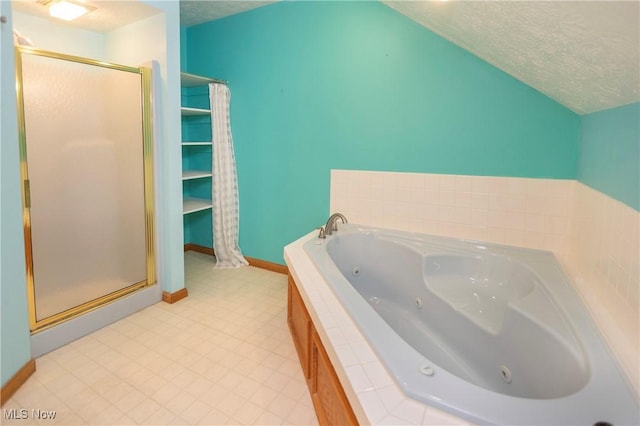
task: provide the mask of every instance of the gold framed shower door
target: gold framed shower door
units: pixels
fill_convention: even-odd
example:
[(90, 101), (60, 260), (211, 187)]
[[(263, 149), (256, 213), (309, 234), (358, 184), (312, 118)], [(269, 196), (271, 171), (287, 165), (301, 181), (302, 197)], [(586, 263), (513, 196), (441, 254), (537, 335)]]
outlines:
[[(16, 86), (18, 109), (18, 119), (20, 154), (20, 168), (22, 187), (23, 221), (25, 248), (26, 270), (30, 328), (32, 333), (38, 332), (117, 300), (122, 297), (148, 286), (156, 284), (155, 243), (154, 221), (153, 152), (151, 69), (144, 67), (130, 67), (86, 58), (19, 46), (16, 50)], [(144, 265), (135, 265), (136, 270), (144, 272), (145, 277), (134, 282), (127, 282), (124, 287), (106, 293), (70, 307), (66, 307), (53, 314), (38, 315), (37, 304), (38, 290), (35, 270), (39, 266), (34, 264), (34, 256), (32, 218), (32, 205), (31, 194), (33, 185), (29, 178), (29, 131), (25, 111), (25, 85), (23, 69), (23, 60), (26, 56), (31, 57), (45, 58), (57, 61), (66, 61), (70, 63), (107, 70), (114, 70), (139, 76), (140, 84), (140, 94), (141, 140), (142, 160), (140, 166), (143, 183), (134, 184), (143, 188), (143, 208), (139, 207), (145, 216), (136, 220), (140, 223), (144, 222), (144, 243), (136, 241), (137, 246), (144, 244), (144, 254), (138, 252), (137, 257), (143, 259)]]

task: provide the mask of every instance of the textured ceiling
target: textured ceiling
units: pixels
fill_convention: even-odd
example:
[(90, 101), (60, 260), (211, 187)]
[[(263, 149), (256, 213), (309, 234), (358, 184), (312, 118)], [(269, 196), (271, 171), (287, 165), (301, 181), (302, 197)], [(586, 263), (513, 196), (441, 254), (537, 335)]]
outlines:
[[(505, 0), (495, 1), (382, 1), (388, 6), (488, 62), (574, 111), (583, 114), (640, 101), (640, 1), (531, 1)], [(181, 0), (181, 25), (189, 26), (241, 12), (270, 2), (248, 1), (189, 1)]]
[(251, 0), (230, 0), (226, 1), (220, 0), (180, 0), (180, 17), (181, 25), (186, 26), (191, 26), (217, 19), (246, 11), (273, 3), (278, 0), (267, 1)]
[[(518, 0), (484, 1), (387, 1), (383, 3), (571, 109), (582, 114), (640, 101), (640, 1), (528, 1)], [(102, 0), (88, 0), (98, 9), (68, 25), (95, 31), (106, 32), (159, 12), (138, 1)], [(190, 26), (242, 12), (269, 4), (275, 1), (217, 0), (180, 0), (181, 25)], [(13, 8), (22, 12), (46, 17), (46, 9), (36, 4), (34, 0), (13, 0)]]
[(383, 1), (387, 5), (575, 111), (582, 114), (640, 101), (640, 1), (478, 1), (456, 2)]

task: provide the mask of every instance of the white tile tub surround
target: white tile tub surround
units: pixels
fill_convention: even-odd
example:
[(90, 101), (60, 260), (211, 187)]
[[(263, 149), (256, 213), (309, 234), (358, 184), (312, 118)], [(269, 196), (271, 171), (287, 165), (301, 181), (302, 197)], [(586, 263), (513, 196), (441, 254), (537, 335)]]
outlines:
[(343, 213), (354, 223), (415, 232), (500, 243), (523, 247), (549, 250), (558, 253), (566, 252), (568, 247), (575, 180), (569, 180), (451, 175), (365, 171), (331, 170), (330, 211)]
[(285, 247), (284, 256), (290, 272), (296, 281), (302, 298), (310, 315), (360, 424), (383, 425), (453, 425), (468, 426), (470, 423), (435, 408), (416, 401), (404, 395), (403, 391), (397, 386), (351, 318), (324, 280), (307, 255), (303, 247), (305, 242), (317, 236), (317, 231), (313, 231)]
[(561, 257), (583, 299), (634, 385), (640, 395), (640, 212), (639, 212), (608, 196), (578, 182), (576, 186), (573, 226), (570, 241), (570, 252)]

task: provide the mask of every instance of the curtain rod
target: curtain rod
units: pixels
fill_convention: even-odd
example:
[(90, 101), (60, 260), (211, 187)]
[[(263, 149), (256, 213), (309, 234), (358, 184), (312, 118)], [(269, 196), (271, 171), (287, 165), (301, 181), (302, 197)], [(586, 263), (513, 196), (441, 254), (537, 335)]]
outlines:
[(183, 72), (181, 72), (181, 80), (183, 76), (184, 77), (196, 82), (199, 82), (199, 84), (203, 84), (204, 82), (211, 83), (216, 83), (223, 84), (228, 86), (228, 81), (214, 78), (207, 77), (199, 75)]

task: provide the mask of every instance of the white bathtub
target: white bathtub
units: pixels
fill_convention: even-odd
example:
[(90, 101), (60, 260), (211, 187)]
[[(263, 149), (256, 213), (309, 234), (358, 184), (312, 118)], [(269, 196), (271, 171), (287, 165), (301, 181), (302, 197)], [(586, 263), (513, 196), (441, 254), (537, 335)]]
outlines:
[(636, 425), (640, 423), (638, 399), (598, 333), (592, 321), (553, 255), (547, 252), (371, 228), (348, 224), (324, 240), (312, 238), (303, 245), (306, 253), (404, 393), (412, 398), (478, 424), (589, 425), (605, 422), (615, 425)]

